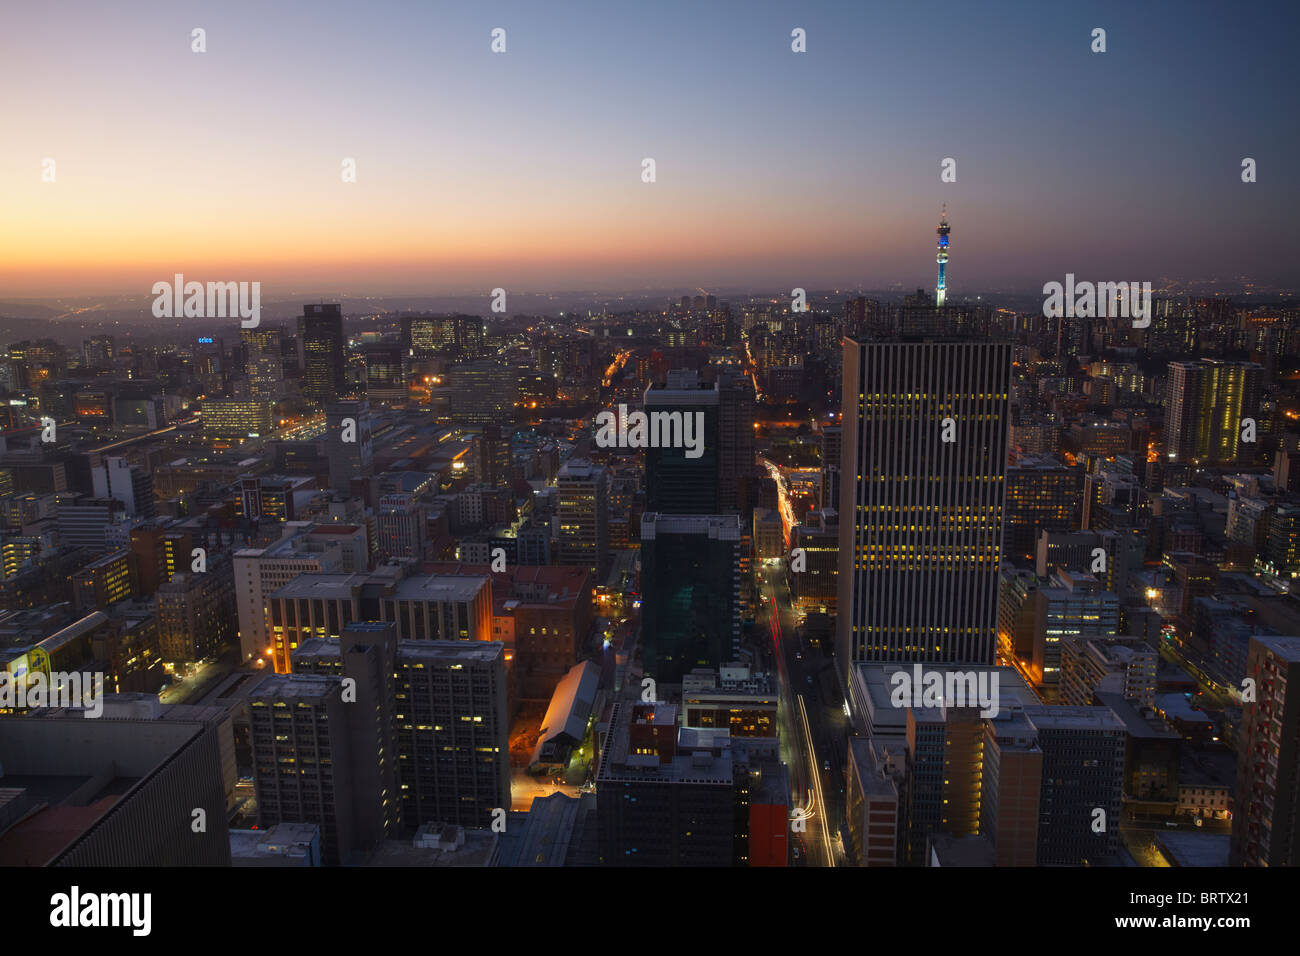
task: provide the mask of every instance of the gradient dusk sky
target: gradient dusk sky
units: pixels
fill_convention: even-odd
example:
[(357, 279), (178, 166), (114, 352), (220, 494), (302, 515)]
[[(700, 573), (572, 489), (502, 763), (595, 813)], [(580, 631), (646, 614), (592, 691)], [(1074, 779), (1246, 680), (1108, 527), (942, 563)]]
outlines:
[[(321, 286), (354, 292), (456, 293), (498, 287), (544, 291), (753, 285), (813, 288), (933, 284), (935, 227), (944, 201), (953, 224), (949, 287), (954, 294), (997, 287), (1035, 288), (1068, 272), (1103, 281), (1237, 276), (1300, 287), (1295, 235), (1300, 149), (1294, 58), (1300, 4), (869, 2), (366, 2), (106, 2), (6, 3), (0, 48), (0, 296), (147, 293), (157, 279), (258, 280), (271, 291)], [(1258, 161), (1258, 183), (1241, 182), (1242, 157)], [(507, 30), (507, 53), (490, 52), (492, 28)], [(1090, 52), (1092, 28), (1107, 30), (1107, 53)], [(957, 159), (957, 182), (939, 182), (943, 158)], [(207, 53), (190, 52), (192, 28), (206, 29)], [(343, 158), (356, 158), (358, 183), (341, 182)], [(657, 183), (641, 182), (642, 157), (656, 159)], [(807, 53), (791, 52), (792, 28), (807, 30)], [(41, 182), (43, 158), (56, 160), (57, 182)]]

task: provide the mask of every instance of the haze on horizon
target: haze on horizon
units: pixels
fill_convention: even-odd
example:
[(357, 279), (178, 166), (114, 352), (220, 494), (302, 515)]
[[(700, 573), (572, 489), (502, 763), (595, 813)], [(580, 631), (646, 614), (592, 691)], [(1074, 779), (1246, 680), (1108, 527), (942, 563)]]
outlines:
[[(1300, 286), (1295, 261), (1297, 94), (1286, 66), (1300, 13), (1280, 2), (1250, 18), (1213, 3), (1096, 4), (1086, 13), (1027, 4), (896, 4), (881, 10), (835, 3), (469, 4), (295, 2), (135, 3), (108, 8), (82, 0), (59, 7), (31, 6), (7, 12), (6, 90), (6, 149), (0, 152), (0, 298), (139, 293), (172, 276), (395, 294), (492, 289), (625, 291), (651, 288), (933, 286), (935, 226), (944, 201), (953, 227), (949, 282), (953, 295), (1007, 286), (1028, 289), (1062, 276), (1129, 281), (1220, 276)], [(1107, 29), (1107, 53), (1090, 52), (1090, 31)], [(940, 161), (956, 158), (957, 182), (940, 183)], [(492, 28), (507, 30), (507, 53), (490, 52)], [(1257, 160), (1258, 182), (1241, 182), (1242, 157)], [(190, 52), (192, 28), (206, 29), (207, 53)], [(807, 53), (791, 52), (792, 28), (807, 30)], [(656, 159), (657, 182), (641, 182), (642, 158)], [(357, 183), (340, 179), (344, 157), (357, 160)], [(57, 161), (57, 182), (41, 182), (43, 158)]]

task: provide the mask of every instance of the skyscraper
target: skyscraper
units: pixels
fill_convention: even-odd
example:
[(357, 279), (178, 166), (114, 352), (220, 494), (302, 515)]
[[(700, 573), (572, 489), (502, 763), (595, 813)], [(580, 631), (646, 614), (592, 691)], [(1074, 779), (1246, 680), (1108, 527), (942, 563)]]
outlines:
[(738, 655), (740, 635), (740, 518), (736, 516), (664, 515), (649, 512), (642, 517), (641, 548), (643, 611), (643, 659), (646, 675), (662, 683), (677, 683), (695, 667), (717, 668)]
[(1171, 362), (1169, 366), (1164, 437), (1165, 453), (1171, 461), (1197, 461), (1207, 463), (1223, 463), (1252, 460), (1254, 445), (1242, 441), (1243, 419), (1258, 419), (1263, 367), (1255, 363), (1208, 359), (1194, 362)]
[(1011, 350), (1008, 344), (940, 341), (875, 342), (844, 339), (843, 438), (837, 651), (843, 668), (855, 661), (919, 661), (987, 664), (993, 662), (1004, 509)]
[(403, 403), (408, 399), (407, 363), (405, 353), (400, 342), (394, 339), (364, 342), (361, 348), (365, 364), (366, 397), (373, 402)]
[[(693, 433), (700, 445), (693, 451), (684, 447), (645, 448), (647, 510), (673, 514), (717, 514), (719, 510), (719, 408), (720, 394), (717, 386), (703, 385), (694, 369), (669, 370), (665, 386), (649, 386), (644, 393), (644, 407), (648, 415), (657, 412), (677, 413), (703, 422), (703, 434)], [(739, 409), (730, 409), (728, 417), (734, 422), (739, 414)], [(733, 457), (736, 451), (733, 440), (731, 450)]]
[(337, 304), (304, 305), (304, 314), (299, 320), (299, 339), (302, 351), (301, 364), (304, 373), (302, 391), (308, 401), (323, 405), (347, 394), (345, 343), (341, 306)]
[(330, 403), (327, 407), (327, 440), (330, 488), (346, 494), (350, 489), (352, 478), (369, 476), (373, 462), (370, 407), (369, 401), (344, 401)]
[(284, 364), (282, 354), (282, 329), (275, 326), (259, 326), (252, 328), (244, 328), (239, 332), (244, 350), (244, 368), (249, 380), (250, 392), (253, 399), (259, 401), (275, 401), (282, 397), (283, 390)]
[(755, 422), (755, 393), (751, 379), (739, 373), (724, 371), (718, 381), (718, 465), (717, 470), (718, 512), (751, 515), (756, 495), (751, 483), (755, 462), (754, 428)]

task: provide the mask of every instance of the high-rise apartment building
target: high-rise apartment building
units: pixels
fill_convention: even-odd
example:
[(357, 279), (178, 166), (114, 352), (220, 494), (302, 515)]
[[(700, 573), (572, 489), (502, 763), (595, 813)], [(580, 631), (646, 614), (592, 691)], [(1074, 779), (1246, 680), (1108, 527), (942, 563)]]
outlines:
[(1300, 864), (1300, 827), (1295, 822), (1300, 803), (1300, 653), (1300, 637), (1254, 636), (1250, 638), (1246, 678), (1253, 682), (1254, 700), (1242, 703), (1243, 719), (1239, 734), (1235, 803), (1229, 863), (1235, 866), (1295, 866)]
[(1209, 359), (1193, 362), (1171, 362), (1169, 366), (1164, 433), (1165, 455), (1172, 461), (1197, 461), (1205, 463), (1224, 463), (1253, 460), (1255, 445), (1242, 442), (1243, 420), (1247, 418), (1258, 419), (1263, 367), (1255, 363)]

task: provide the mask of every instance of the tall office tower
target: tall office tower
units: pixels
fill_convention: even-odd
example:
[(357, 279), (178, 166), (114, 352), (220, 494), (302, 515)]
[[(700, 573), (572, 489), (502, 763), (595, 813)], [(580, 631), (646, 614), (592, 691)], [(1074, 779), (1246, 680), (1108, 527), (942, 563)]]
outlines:
[[(0, 785), (6, 792), (0, 819), (0, 866), (142, 867), (231, 866), (222, 762), (222, 745), (218, 723), (197, 720), (86, 719), (81, 713), (53, 709), (40, 715), (0, 716)], [(194, 808), (206, 811), (206, 828), (193, 830)], [(168, 812), (168, 808), (185, 808), (184, 812)]]
[(1289, 504), (1281, 504), (1264, 515), (1264, 545), (1259, 556), (1263, 559), (1262, 565), (1265, 572), (1284, 577), (1295, 577), (1300, 575), (1300, 507)]
[(739, 516), (663, 515), (651, 512), (643, 515), (641, 529), (641, 568), (643, 659), (646, 674), (660, 683), (679, 684), (683, 676), (698, 667), (716, 668), (738, 656), (741, 624), (740, 593), (741, 524)]
[[(644, 411), (650, 416), (651, 430), (663, 434), (655, 425), (657, 414), (674, 416), (667, 420), (676, 423), (680, 415), (682, 430), (676, 433), (685, 436), (686, 418), (690, 417), (693, 441), (701, 444), (694, 449), (684, 448), (684, 440), (670, 443), (673, 447), (645, 448), (647, 510), (670, 514), (719, 514), (719, 412), (720, 396), (718, 387), (701, 384), (698, 373), (690, 369), (669, 370), (665, 386), (650, 385), (644, 393)], [(739, 439), (733, 436), (733, 469), (738, 463), (734, 456)]]
[(349, 719), (350, 748), (354, 761), (352, 769), (358, 789), (380, 803), (383, 813), (359, 815), (357, 821), (361, 843), (371, 845), (387, 836), (400, 835), (402, 800), (399, 778), (399, 756), (396, 737), (397, 717), (396, 685), (392, 677), (395, 672), (398, 646), (396, 630), (392, 623), (352, 622), (345, 626), (338, 640), (314, 638), (306, 642), (293, 652), (293, 673), (334, 676), (355, 682), (343, 693), (344, 701), (357, 710)]
[[(1117, 854), (1127, 734), (1124, 722), (1108, 707), (1042, 706), (1026, 706), (1023, 713), (1035, 730), (1042, 757), (1037, 866), (1113, 865)], [(1094, 829), (1097, 808), (1105, 811), (1105, 829), (1099, 833)]]
[(1173, 362), (1169, 365), (1164, 436), (1164, 450), (1171, 461), (1192, 461), (1210, 464), (1253, 461), (1258, 444), (1242, 442), (1243, 419), (1259, 419), (1263, 367), (1255, 363), (1209, 359), (1195, 362)]
[[(386, 811), (379, 776), (370, 765), (377, 762), (382, 743), (371, 714), (363, 714), (358, 702), (345, 702), (343, 679), (335, 676), (270, 674), (249, 695), (248, 702), (259, 824), (263, 828), (285, 822), (317, 823), (320, 827), (322, 860), (328, 864), (347, 864), (374, 847), (377, 833), (381, 839)], [(383, 691), (372, 687), (365, 691), (368, 700), (377, 700)]]
[(821, 431), (822, 460), (824, 466), (833, 466), (838, 468), (841, 462), (843, 451), (843, 426), (827, 424), (822, 426)]
[(114, 338), (110, 335), (97, 335), (91, 337), (83, 342), (83, 357), (87, 367), (98, 369), (111, 367), (115, 354), (115, 345)]
[(178, 573), (169, 581), (159, 586), (156, 597), (160, 649), (163, 660), (174, 662), (194, 662), (217, 653), (222, 646), (236, 638), (237, 613), (232, 562), (222, 554), (210, 554), (207, 558), (207, 570), (201, 573)]
[(327, 429), (326, 436), (330, 488), (344, 494), (350, 493), (352, 479), (370, 476), (373, 464), (372, 429), (369, 401), (361, 400), (333, 402), (326, 406)]
[(133, 466), (126, 459), (119, 457), (108, 457), (92, 468), (92, 484), (95, 497), (113, 499), (122, 504), (128, 517), (152, 517), (156, 514), (152, 474), (147, 469)]
[(604, 866), (731, 866), (734, 860), (736, 820), (735, 791), (732, 756), (726, 747), (718, 754), (709, 749), (679, 748), (675, 706), (667, 704), (615, 703), (602, 749), (597, 778), (601, 799), (597, 801), (600, 859)]
[(1042, 531), (1065, 532), (1076, 527), (1081, 517), (1083, 474), (1081, 469), (1069, 467), (1058, 458), (1044, 455), (1023, 458), (1006, 471), (1006, 510), (1003, 554), (1008, 559), (1026, 566), (1035, 559), (1037, 539)]
[(444, 336), (444, 319), (434, 316), (406, 315), (402, 317), (402, 344), (408, 358), (421, 359), (436, 357), (447, 343)]
[(935, 305), (941, 309), (946, 303), (946, 266), (948, 259), (949, 236), (951, 229), (946, 220), (946, 203), (941, 213), (941, 221), (936, 231), (938, 236), (937, 251), (938, 276), (937, 280)]
[(595, 573), (597, 580), (602, 580), (610, 565), (608, 515), (609, 476), (606, 468), (584, 459), (570, 459), (560, 469), (557, 480), (556, 535), (557, 564), (587, 567)]
[(917, 661), (989, 664), (994, 660), (999, 568), (1002, 541), (1011, 358), (1008, 344), (956, 342), (873, 342), (844, 339), (843, 432), (837, 656), (847, 676), (854, 661)]
[(400, 342), (395, 339), (364, 342), (361, 349), (365, 365), (365, 394), (371, 402), (405, 403), (408, 398), (408, 387), (406, 355)]
[(302, 392), (305, 399), (321, 406), (346, 396), (346, 340), (344, 334), (340, 304), (304, 305), (304, 314), (299, 319), (300, 366), (303, 370)]
[(251, 397), (256, 401), (277, 401), (283, 396), (284, 365), (282, 355), (283, 328), (276, 326), (259, 326), (252, 328), (242, 328), (240, 333), (244, 354), (244, 370), (249, 380)]
[(1300, 802), (1300, 776), (1297, 759), (1300, 755), (1300, 637), (1251, 636), (1245, 677), (1254, 681), (1255, 701), (1243, 703), (1243, 720), (1239, 735), (1238, 758), (1229, 864), (1233, 866), (1295, 866), (1300, 864), (1300, 826), (1295, 821)]
[(718, 513), (739, 513), (743, 516), (752, 514), (757, 489), (750, 487), (755, 463), (754, 431), (755, 419), (755, 394), (752, 382), (747, 376), (727, 370), (721, 374), (718, 386), (719, 403), (718, 410)]

